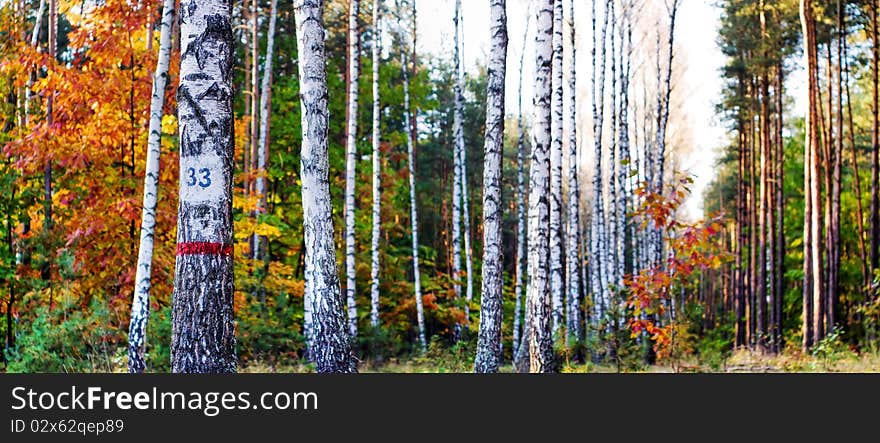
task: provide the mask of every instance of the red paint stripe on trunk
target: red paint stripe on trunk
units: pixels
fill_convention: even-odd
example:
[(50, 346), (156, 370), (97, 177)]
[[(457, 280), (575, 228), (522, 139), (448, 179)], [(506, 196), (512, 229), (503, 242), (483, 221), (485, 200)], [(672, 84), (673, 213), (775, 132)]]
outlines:
[(185, 243), (179, 243), (177, 246), (176, 255), (215, 255), (228, 256), (232, 255), (233, 249), (233, 245), (219, 243), (205, 242), (187, 242)]

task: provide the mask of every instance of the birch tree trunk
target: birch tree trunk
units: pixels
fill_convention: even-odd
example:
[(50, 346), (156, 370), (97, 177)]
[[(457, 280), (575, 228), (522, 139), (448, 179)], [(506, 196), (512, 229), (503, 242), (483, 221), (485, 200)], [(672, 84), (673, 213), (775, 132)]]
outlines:
[[(423, 353), (426, 349), (426, 338), (425, 323), (421, 285), (419, 262), (418, 213), (416, 202), (415, 169), (414, 147), (412, 137), (407, 137), (408, 160), (411, 215), (412, 245), (414, 285), (414, 294), (417, 312), (417, 320), (419, 331), (419, 336), (420, 348)], [(404, 107), (406, 111), (404, 118), (407, 127), (409, 127), (410, 113), (409, 73), (408, 75), (406, 54), (404, 51), (402, 63), (404, 86)]]
[[(469, 329), (470, 317), (469, 310), (473, 295), (473, 263), (470, 226), (471, 222), (469, 211), (469, 189), (467, 177), (467, 150), (462, 129), (459, 133), (458, 144), (459, 166), (461, 192), (461, 213), (463, 226), (466, 280), (466, 291), (464, 308), (465, 314), (465, 331)], [(457, 0), (457, 15), (456, 30), (459, 45), (456, 50), (457, 64), (458, 99), (457, 108), (463, 119), (463, 92), (464, 84), (463, 51), (463, 17), (461, 13), (460, 0)]]
[(522, 87), (525, 52), (531, 15), (528, 15), (521, 50), (519, 67), (518, 90), (518, 129), (519, 133), (517, 147), (517, 193), (516, 197), (517, 213), (517, 246), (515, 270), (515, 309), (513, 321), (513, 353), (514, 361), (519, 353), (521, 342), (521, 326), (522, 322), (521, 315), (522, 311), (523, 285), (527, 263), (527, 245), (525, 205), (525, 134), (522, 107)]
[(569, 88), (569, 105), (570, 109), (569, 122), (569, 127), (568, 202), (567, 248), (566, 267), (567, 295), (566, 312), (566, 345), (570, 337), (576, 342), (581, 339), (579, 303), (580, 285), (580, 257), (579, 253), (580, 239), (580, 216), (579, 163), (577, 144), (577, 92), (576, 69), (576, 50), (574, 0), (569, 0), (569, 37), (571, 49)]
[[(605, 40), (608, 21), (608, 12), (606, 7), (601, 35), (601, 39), (597, 39), (596, 14), (596, 2), (593, 2), (592, 22), (593, 40), (592, 54), (593, 58), (592, 95), (591, 93), (595, 155), (595, 163), (593, 181), (593, 205), (591, 218), (590, 251), (589, 259), (591, 286), (594, 299), (595, 313), (593, 317), (594, 326), (598, 326), (605, 314), (609, 301), (606, 296), (606, 275), (603, 258), (605, 253), (604, 234), (604, 218), (603, 165), (603, 150), (602, 146), (604, 102), (605, 62)], [(599, 53), (597, 58), (597, 48)]]
[(552, 372), (554, 370), (551, 323), (551, 304), (549, 290), (549, 262), (550, 254), (549, 231), (550, 205), (549, 198), (550, 176), (551, 112), (552, 41), (554, 10), (554, 0), (538, 0), (536, 16), (536, 37), (535, 48), (536, 54), (533, 141), (531, 153), (529, 211), (529, 284), (528, 303), (530, 327), (529, 336), (530, 371), (534, 373)]
[[(454, 56), (455, 70), (454, 97), (454, 119), (453, 123), (454, 141), (453, 155), (454, 163), (453, 173), (452, 232), (453, 264), (453, 285), (456, 301), (461, 302), (461, 210), (461, 203), (462, 199), (461, 192), (463, 188), (461, 184), (461, 160), (460, 151), (463, 147), (463, 134), (461, 84), (461, 63), (459, 51), (460, 45), (459, 38), (460, 0), (456, 0), (454, 21), (455, 25), (455, 36), (454, 40), (455, 48)], [(460, 339), (462, 324), (456, 324), (455, 329), (456, 340)]]
[(233, 314), (233, 256), (232, 183), (234, 152), (232, 96), (233, 56), (234, 52), (230, 3), (218, 0), (184, 0), (181, 5), (181, 30), (183, 51), (181, 55), (178, 112), (180, 132), (180, 189), (175, 277), (173, 298), (171, 359), (173, 371), (179, 373), (235, 372), (237, 367)]
[(346, 157), (345, 219), (346, 228), (345, 232), (346, 242), (346, 274), (347, 278), (346, 293), (348, 312), (349, 332), (353, 338), (358, 334), (356, 299), (355, 232), (355, 196), (357, 149), (358, 82), (359, 72), (359, 36), (357, 20), (359, 0), (350, 0), (348, 20), (348, 87)]
[(483, 211), (484, 228), (483, 245), (482, 291), (478, 342), (475, 363), (475, 373), (496, 373), (501, 362), (501, 337), (503, 294), (502, 194), (501, 190), (505, 107), (505, 87), (508, 37), (507, 33), (506, 0), (490, 0), (490, 52), (487, 64), (487, 98), (485, 144)]
[(564, 278), (562, 232), (562, 206), (563, 200), (562, 191), (563, 97), (563, 0), (554, 0), (553, 31), (552, 41), (553, 49), (552, 61), (551, 134), (550, 169), (550, 287), (552, 306), (552, 330), (554, 334), (558, 334), (564, 325)]
[(630, 65), (632, 46), (632, 32), (630, 17), (632, 4), (628, 2), (622, 5), (622, 22), (620, 28), (620, 40), (621, 44), (620, 57), (620, 95), (618, 144), (620, 156), (617, 176), (619, 193), (616, 210), (617, 231), (619, 235), (616, 247), (618, 272), (621, 277), (627, 272), (626, 259), (626, 244), (627, 238), (632, 236), (628, 229), (627, 212), (630, 205), (630, 195), (631, 191), (628, 181), (631, 168), (629, 129), (629, 97)]
[(163, 3), (159, 52), (156, 69), (154, 75), (150, 111), (147, 154), (144, 178), (143, 202), (138, 260), (136, 271), (134, 296), (132, 301), (128, 340), (128, 368), (130, 373), (143, 373), (146, 367), (145, 354), (146, 330), (150, 308), (149, 297), (151, 286), (151, 275), (156, 219), (156, 206), (158, 194), (159, 162), (161, 151), (161, 123), (163, 114), (165, 90), (167, 84), (171, 50), (171, 30), (175, 14), (175, 0), (165, 0)]
[(618, 110), (617, 103), (618, 98), (617, 71), (616, 25), (617, 21), (615, 6), (616, 1), (612, 0), (608, 2), (610, 22), (610, 58), (611, 62), (610, 71), (611, 80), (610, 105), (610, 128), (608, 173), (609, 191), (608, 214), (606, 228), (606, 247), (605, 262), (608, 278), (609, 300), (613, 289), (622, 287), (621, 275), (617, 266), (617, 245), (619, 237), (617, 218), (618, 193), (616, 175), (620, 168), (618, 160), (617, 145), (618, 125), (617, 114)]
[[(38, 47), (39, 37), (41, 29), (42, 18), (45, 12), (46, 6), (46, 0), (40, 0), (37, 14), (35, 18), (35, 22), (30, 41), (30, 45), (36, 48)], [(31, 89), (33, 84), (33, 73), (29, 74), (29, 75), (25, 89), (24, 108), (24, 125), (26, 129), (29, 125)]]
[(331, 199), (329, 190), (328, 127), (329, 119), (323, 20), (324, 0), (295, 0), (294, 7), (299, 60), (298, 66), (301, 89), (302, 131), (301, 171), (305, 254), (305, 288), (312, 317), (311, 348), (309, 354), (314, 361), (318, 372), (357, 372), (352, 355), (337, 271)]
[(381, 223), (381, 180), (380, 135), (380, 112), (379, 68), (381, 47), (381, 27), (380, 16), (381, 0), (374, 0), (372, 13), (374, 38), (372, 48), (372, 83), (373, 105), (372, 128), (372, 165), (373, 169), (372, 182), (373, 203), (372, 210), (371, 264), (371, 325), (374, 329), (379, 327), (379, 276), (380, 264), (379, 250)]
[[(274, 38), (277, 15), (277, 0), (270, 0), (270, 17), (264, 66), (260, 94), (260, 124), (257, 151), (257, 166), (255, 184), (257, 203), (256, 212), (257, 218), (266, 211), (266, 184), (267, 168), (266, 161), (268, 157), (269, 141), (269, 121), (271, 109), (270, 95), (272, 76), (272, 65), (274, 50)], [(263, 258), (261, 247), (264, 239), (255, 233), (253, 238), (254, 248), (254, 260)]]

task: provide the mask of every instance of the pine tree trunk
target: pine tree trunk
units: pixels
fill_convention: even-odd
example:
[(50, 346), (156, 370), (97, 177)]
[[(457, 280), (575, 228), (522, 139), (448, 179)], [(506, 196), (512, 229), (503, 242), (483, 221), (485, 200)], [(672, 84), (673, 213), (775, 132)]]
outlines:
[(861, 289), (867, 300), (870, 295), (868, 289), (871, 277), (869, 269), (870, 261), (865, 238), (864, 213), (861, 180), (859, 169), (858, 148), (855, 141), (855, 128), (853, 119), (852, 102), (852, 97), (849, 86), (850, 80), (850, 69), (849, 65), (846, 39), (844, 36), (842, 45), (844, 69), (844, 78), (843, 82), (847, 99), (847, 113), (849, 138), (849, 142), (851, 150), (853, 173), (853, 190), (856, 197), (857, 211), (857, 236), (859, 244), (860, 260), (862, 275)]
[(871, 227), (871, 248), (870, 255), (872, 275), (880, 265), (880, 119), (878, 119), (878, 112), (880, 89), (878, 85), (878, 75), (880, 75), (880, 48), (878, 40), (878, 9), (877, 0), (870, 0), (872, 48), (871, 71), (872, 93), (872, 160), (871, 203), (870, 207)]
[[(257, 164), (255, 184), (257, 203), (256, 211), (257, 217), (266, 212), (266, 187), (267, 167), (266, 162), (268, 157), (269, 143), (269, 125), (271, 109), (270, 95), (272, 76), (272, 65), (274, 53), (274, 38), (277, 15), (277, 0), (270, 0), (270, 17), (262, 81), (261, 85), (260, 108), (259, 112), (260, 120), (259, 135), (256, 156)], [(265, 239), (255, 233), (253, 238), (254, 250), (254, 259), (258, 260), (264, 258), (261, 246)], [(262, 298), (262, 289), (260, 293)]]
[(329, 190), (328, 125), (329, 118), (323, 19), (324, 5), (323, 0), (296, 0), (294, 4), (298, 53), (299, 59), (298, 64), (301, 94), (302, 126), (301, 170), (305, 247), (305, 288), (312, 318), (312, 347), (309, 352), (318, 372), (356, 372), (350, 345), (336, 264), (336, 255), (333, 228), (331, 199)]
[(803, 336), (803, 346), (806, 351), (814, 345), (815, 324), (814, 320), (816, 304), (820, 299), (822, 280), (821, 275), (819, 225), (819, 183), (817, 102), (818, 96), (817, 61), (815, 39), (815, 28), (812, 7), (812, 0), (800, 0), (800, 11), (803, 33), (805, 37), (805, 62), (808, 72), (808, 101), (809, 109), (806, 116), (805, 165), (805, 188), (804, 259)]
[(357, 134), (359, 59), (359, 34), (357, 21), (359, 4), (359, 0), (350, 0), (348, 19), (348, 73), (349, 77), (348, 86), (346, 154), (345, 220), (346, 256), (346, 296), (348, 312), (348, 322), (349, 332), (352, 337), (357, 337), (358, 332), (356, 300), (356, 273), (355, 256), (356, 252), (355, 235), (355, 197), (357, 150)]
[(782, 352), (783, 348), (782, 320), (783, 316), (782, 304), (784, 296), (784, 283), (786, 246), (784, 217), (785, 209), (784, 183), (785, 179), (784, 170), (785, 159), (783, 130), (784, 68), (781, 62), (776, 71), (776, 110), (778, 114), (777, 121), (776, 149), (777, 153), (776, 174), (776, 203), (775, 207), (776, 213), (776, 250), (775, 254), (776, 264), (776, 269), (774, 289), (775, 293), (775, 318), (773, 319), (774, 329), (773, 339), (776, 353)]
[(579, 300), (581, 288), (580, 283), (580, 257), (579, 250), (581, 241), (580, 232), (580, 199), (579, 176), (579, 159), (577, 145), (577, 92), (576, 69), (576, 50), (574, 0), (569, 2), (569, 36), (571, 51), (571, 56), (569, 70), (569, 106), (570, 110), (569, 121), (568, 206), (566, 273), (567, 290), (566, 311), (566, 344), (570, 339), (578, 343), (581, 339)]
[(381, 0), (374, 0), (372, 13), (373, 25), (372, 66), (372, 84), (373, 104), (372, 127), (372, 166), (373, 170), (372, 181), (373, 204), (372, 209), (371, 265), (371, 325), (374, 329), (379, 327), (379, 276), (380, 266), (379, 247), (381, 231), (381, 160), (380, 120), (381, 114), (379, 80), (379, 70), (381, 46), (381, 27), (380, 16)]
[(483, 216), (484, 221), (482, 283), (481, 305), (478, 342), (475, 363), (475, 373), (496, 373), (501, 363), (501, 338), (503, 295), (502, 191), (502, 168), (504, 133), (505, 103), (504, 104), (508, 37), (507, 33), (506, 0), (490, 0), (490, 52), (487, 64), (487, 92), (484, 173)]
[[(767, 314), (767, 266), (768, 260), (767, 245), (769, 193), (769, 157), (770, 147), (769, 96), (768, 69), (762, 65), (759, 76), (760, 100), (760, 141), (759, 176), (758, 225), (758, 248), (757, 299), (756, 344), (761, 352), (767, 352), (767, 326), (766, 322)], [(765, 5), (763, 0), (759, 4), (759, 11), (761, 27), (761, 37), (762, 43), (765, 47), (766, 27)], [(766, 49), (763, 57), (768, 58)]]
[(554, 0), (539, 0), (537, 4), (535, 49), (536, 53), (533, 141), (531, 152), (529, 211), (529, 286), (528, 299), (530, 372), (541, 373), (554, 371), (551, 323), (551, 304), (549, 290), (549, 227), (550, 207), (549, 196), (550, 172), (552, 46)]
[(158, 196), (159, 162), (161, 151), (161, 127), (171, 50), (171, 30), (175, 14), (175, 0), (163, 0), (159, 53), (153, 81), (153, 89), (151, 98), (147, 156), (144, 177), (144, 185), (140, 240), (135, 280), (135, 287), (131, 310), (128, 340), (128, 368), (130, 373), (143, 373), (146, 367), (145, 356), (146, 329), (149, 316), (150, 304), (151, 274), (156, 222), (156, 205)]
[[(44, 235), (48, 236), (52, 231), (54, 224), (53, 216), (52, 183), (52, 162), (51, 157), (46, 162), (44, 169), (44, 220), (43, 225)], [(58, 21), (57, 0), (49, 0), (48, 35), (48, 51), (50, 59), (55, 62), (57, 54), (57, 43)], [(46, 123), (48, 128), (54, 127), (54, 98), (56, 91), (51, 89), (48, 94), (46, 109)], [(47, 254), (46, 259), (41, 268), (41, 278), (44, 282), (48, 282), (51, 278), (52, 254)], [(50, 299), (49, 308), (53, 306), (50, 286)]]
[(181, 55), (178, 112), (180, 132), (180, 188), (176, 261), (173, 301), (171, 359), (173, 371), (179, 373), (235, 372), (237, 367), (233, 314), (233, 256), (232, 184), (234, 149), (232, 95), (233, 54), (234, 50), (230, 4), (216, 0), (184, 0), (181, 5), (181, 30), (183, 51)]

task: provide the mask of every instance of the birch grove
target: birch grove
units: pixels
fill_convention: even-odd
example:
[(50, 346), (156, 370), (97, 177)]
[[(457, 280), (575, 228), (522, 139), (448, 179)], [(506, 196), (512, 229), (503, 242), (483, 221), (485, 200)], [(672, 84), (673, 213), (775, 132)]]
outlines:
[(142, 373), (145, 369), (146, 326), (149, 318), (150, 302), (151, 277), (156, 221), (156, 207), (159, 189), (159, 162), (161, 151), (161, 128), (171, 52), (171, 30), (175, 15), (175, 0), (164, 0), (162, 8), (159, 51), (156, 69), (154, 73), (150, 112), (146, 166), (144, 177), (143, 203), (134, 295), (132, 302), (128, 341), (128, 368), (130, 373)]
[(503, 280), (502, 227), (502, 193), (501, 189), (505, 107), (504, 99), (508, 38), (507, 33), (506, 0), (492, 0), (490, 4), (491, 24), (490, 28), (491, 42), (489, 58), (487, 63), (488, 69), (486, 126), (484, 158), (483, 220), (484, 226), (483, 249), (482, 287), (479, 332), (474, 372), (485, 373), (497, 372), (500, 364)]

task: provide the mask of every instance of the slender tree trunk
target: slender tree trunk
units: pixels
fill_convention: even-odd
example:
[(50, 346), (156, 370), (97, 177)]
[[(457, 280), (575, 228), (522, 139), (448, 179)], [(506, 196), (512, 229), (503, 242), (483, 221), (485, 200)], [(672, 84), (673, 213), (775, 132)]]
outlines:
[(618, 166), (618, 187), (620, 194), (618, 198), (616, 211), (617, 231), (619, 236), (616, 248), (618, 275), (622, 276), (627, 272), (626, 247), (627, 238), (632, 236), (628, 229), (627, 214), (630, 202), (629, 172), (632, 168), (630, 154), (629, 125), (629, 99), (630, 63), (632, 47), (632, 34), (630, 19), (632, 4), (628, 2), (622, 6), (622, 16), (623, 20), (620, 27), (620, 39), (621, 43), (620, 56), (620, 102), (618, 123), (619, 131), (618, 135), (619, 143), (620, 160)]
[[(604, 239), (604, 207), (602, 145), (604, 106), (605, 60), (605, 40), (608, 21), (608, 10), (606, 1), (601, 37), (597, 39), (596, 14), (596, 2), (593, 2), (592, 22), (593, 42), (592, 48), (593, 68), (591, 101), (592, 99), (593, 130), (595, 147), (595, 162), (593, 180), (593, 195), (590, 238), (591, 242), (589, 262), (591, 277), (591, 287), (594, 299), (595, 312), (593, 318), (594, 327), (599, 328), (603, 320), (610, 301), (606, 293), (607, 287), (604, 269), (604, 257), (606, 246)], [(597, 48), (599, 53), (597, 58)]]
[[(768, 260), (772, 260), (772, 256), (768, 256), (768, 229), (769, 199), (770, 137), (769, 88), (769, 70), (763, 62), (759, 76), (760, 100), (760, 135), (759, 186), (760, 184), (758, 207), (758, 249), (757, 298), (756, 343), (760, 352), (767, 352), (767, 300)], [(761, 0), (759, 8), (762, 47), (767, 47), (766, 40), (767, 34), (765, 8), (765, 2)], [(768, 52), (765, 48), (763, 55), (766, 60), (769, 56)]]
[(483, 215), (484, 225), (481, 309), (477, 350), (475, 361), (475, 373), (497, 373), (501, 362), (501, 339), (503, 292), (502, 197), (502, 170), (505, 106), (504, 102), (508, 37), (507, 33), (506, 0), (490, 0), (490, 52), (487, 64), (487, 96), (484, 171)]
[(379, 327), (379, 278), (380, 264), (379, 247), (381, 231), (381, 158), (380, 119), (381, 115), (379, 80), (379, 70), (381, 47), (381, 27), (380, 16), (381, 0), (374, 0), (372, 13), (373, 23), (372, 65), (372, 83), (373, 105), (372, 128), (372, 165), (373, 169), (372, 182), (373, 203), (372, 210), (371, 264), (371, 325), (374, 329)]
[[(459, 36), (460, 6), (460, 0), (456, 0), (454, 21), (455, 25), (455, 55), (454, 59), (455, 67), (454, 96), (454, 117), (453, 128), (454, 136), (453, 159), (454, 167), (453, 174), (452, 233), (453, 263), (452, 276), (456, 302), (461, 302), (461, 235), (462, 211), (461, 204), (462, 198), (461, 193), (462, 189), (461, 182), (461, 160), (460, 151), (463, 147), (464, 141), (463, 136), (461, 76), (461, 63), (459, 51), (460, 47)], [(458, 323), (455, 326), (455, 340), (461, 339), (462, 324)]]
[[(39, 38), (42, 20), (46, 7), (46, 0), (40, 0), (40, 1), (35, 21), (30, 40), (30, 46), (38, 49)], [(30, 104), (33, 81), (33, 73), (30, 73), (25, 87), (24, 108), (24, 127), (29, 129)]]
[(142, 373), (145, 369), (145, 353), (146, 331), (150, 307), (149, 297), (151, 286), (151, 273), (156, 222), (156, 206), (158, 195), (159, 169), (159, 161), (161, 150), (161, 123), (163, 114), (165, 89), (167, 84), (171, 50), (171, 30), (175, 14), (175, 0), (163, 0), (159, 53), (153, 81), (153, 88), (151, 100), (147, 155), (144, 178), (144, 191), (138, 261), (136, 271), (134, 296), (132, 301), (128, 340), (128, 368), (130, 373)]
[(517, 193), (516, 197), (517, 215), (517, 247), (515, 271), (515, 309), (513, 321), (513, 349), (514, 361), (520, 354), (521, 340), (526, 334), (521, 334), (521, 319), (525, 272), (527, 265), (527, 245), (525, 203), (525, 133), (522, 106), (522, 93), (523, 71), (525, 52), (531, 15), (528, 15), (520, 56), (518, 86), (518, 129), (519, 133), (517, 147)]
[(783, 348), (782, 320), (783, 316), (782, 305), (784, 294), (784, 284), (786, 245), (784, 216), (785, 212), (784, 173), (785, 156), (784, 151), (783, 124), (783, 116), (784, 106), (783, 101), (784, 95), (783, 64), (780, 62), (777, 68), (776, 106), (778, 115), (777, 122), (776, 149), (777, 153), (776, 172), (776, 203), (775, 207), (776, 227), (776, 268), (774, 289), (775, 293), (775, 316), (773, 321), (774, 327), (773, 339), (776, 353), (782, 352)]
[(838, 0), (837, 8), (838, 20), (836, 83), (837, 87), (837, 105), (836, 112), (837, 131), (836, 148), (832, 152), (831, 178), (832, 182), (831, 193), (831, 211), (830, 244), (831, 249), (829, 278), (826, 303), (826, 329), (830, 333), (835, 323), (835, 307), (838, 296), (839, 286), (839, 278), (841, 262), (840, 228), (841, 206), (841, 182), (843, 147), (843, 130), (844, 125), (843, 112), (843, 77), (842, 73), (843, 67), (843, 42), (846, 37), (844, 11), (843, 3)]
[(530, 371), (534, 373), (552, 372), (554, 368), (550, 311), (551, 305), (549, 290), (549, 227), (550, 205), (549, 198), (550, 170), (551, 118), (552, 36), (553, 30), (554, 0), (538, 0), (536, 16), (536, 39), (535, 43), (536, 57), (533, 139), (531, 153), (529, 211), (529, 280), (528, 304), (530, 325), (529, 329)]
[(852, 97), (849, 86), (850, 80), (850, 69), (848, 60), (846, 39), (844, 36), (843, 41), (843, 48), (844, 78), (843, 82), (845, 90), (846, 97), (849, 139), (852, 157), (853, 177), (853, 189), (856, 196), (857, 212), (857, 236), (859, 244), (859, 249), (861, 257), (859, 261), (862, 269), (862, 290), (867, 299), (869, 291), (868, 289), (871, 277), (869, 269), (870, 263), (865, 237), (866, 232), (864, 224), (865, 222), (863, 205), (861, 179), (859, 171), (858, 150), (855, 141), (855, 127), (853, 119), (852, 104)]
[(235, 372), (237, 366), (233, 314), (233, 258), (232, 183), (234, 150), (232, 97), (233, 45), (230, 4), (219, 0), (184, 0), (181, 5), (181, 29), (183, 53), (181, 54), (178, 117), (180, 124), (180, 188), (175, 279), (173, 302), (171, 359), (173, 372)]
[(820, 268), (819, 210), (818, 132), (817, 111), (818, 83), (816, 67), (817, 63), (814, 20), (811, 0), (800, 0), (800, 12), (803, 31), (805, 38), (805, 62), (808, 72), (808, 103), (809, 109), (805, 118), (806, 135), (805, 144), (805, 186), (804, 256), (803, 345), (805, 351), (814, 345), (814, 302), (820, 299), (822, 281)]
[(560, 334), (564, 324), (564, 277), (562, 231), (563, 227), (562, 212), (563, 199), (562, 190), (563, 100), (563, 0), (554, 0), (552, 73), (551, 124), (550, 179), (550, 288), (552, 307), (552, 330), (554, 334)]
[[(467, 150), (462, 129), (458, 147), (460, 170), (461, 201), (464, 242), (466, 278), (466, 292), (464, 308), (465, 318), (465, 330), (467, 333), (470, 323), (470, 307), (473, 297), (473, 263), (471, 239), (471, 220), (469, 210), (469, 192), (467, 168)], [(459, 54), (459, 68), (457, 80), (459, 84), (459, 109), (463, 114), (463, 92), (464, 86), (463, 49), (464, 33), (463, 18), (459, 3), (458, 10), (458, 20), (456, 25), (460, 45), (456, 50)]]
[[(260, 122), (258, 143), (256, 152), (257, 162), (255, 185), (257, 204), (256, 211), (257, 217), (266, 212), (266, 196), (267, 162), (269, 147), (269, 127), (271, 108), (270, 94), (272, 77), (272, 65), (274, 53), (274, 38), (277, 15), (277, 0), (270, 0), (270, 17), (262, 81), (261, 85), (260, 108), (259, 114)], [(263, 259), (263, 252), (261, 246), (265, 239), (255, 233), (253, 238), (254, 250), (254, 259)], [(260, 293), (263, 293), (261, 288)]]
[(294, 7), (299, 60), (298, 65), (301, 92), (302, 128), (301, 168), (305, 247), (305, 288), (312, 318), (312, 347), (309, 354), (316, 363), (317, 372), (356, 372), (346, 325), (343, 299), (340, 292), (333, 228), (331, 199), (329, 190), (328, 127), (329, 118), (323, 19), (324, 5), (323, 0), (295, 0)]
[[(51, 233), (54, 225), (53, 215), (52, 186), (52, 160), (50, 155), (44, 167), (44, 216), (43, 229), (46, 234)], [(48, 52), (51, 59), (54, 63), (57, 55), (57, 43), (58, 21), (57, 0), (49, 0), (49, 16), (48, 20), (49, 24), (48, 35)], [(51, 129), (54, 125), (54, 102), (55, 90), (50, 90), (48, 95), (46, 109), (46, 119), (47, 127)], [(47, 282), (51, 279), (52, 254), (46, 254), (46, 260), (43, 264), (41, 270), (41, 279)], [(52, 299), (50, 294), (50, 310), (52, 307)], [(48, 249), (51, 245), (46, 245)]]
[(348, 92), (347, 115), (346, 160), (345, 212), (346, 264), (346, 295), (348, 314), (349, 333), (352, 337), (356, 337), (358, 333), (356, 298), (356, 271), (355, 256), (356, 252), (355, 235), (355, 197), (357, 150), (358, 87), (359, 69), (359, 32), (357, 24), (359, 4), (359, 0), (350, 0), (348, 18)]
[(581, 288), (580, 283), (580, 257), (579, 250), (581, 241), (580, 232), (580, 199), (579, 176), (579, 159), (577, 145), (577, 91), (576, 68), (576, 47), (574, 1), (570, 0), (569, 5), (569, 36), (571, 52), (569, 71), (569, 105), (570, 111), (569, 122), (568, 209), (566, 272), (567, 291), (566, 314), (566, 344), (570, 338), (576, 343), (581, 340), (580, 317), (579, 301)]
[[(257, 156), (258, 154), (260, 113), (258, 100), (260, 96), (259, 85), (259, 16), (258, 12), (259, 0), (251, 0), (250, 22), (251, 41), (250, 54), (251, 66), (251, 82), (250, 86), (251, 92), (250, 98), (252, 113), (249, 130), (249, 145), (247, 149), (249, 153), (249, 161), (248, 168), (251, 173), (247, 183), (246, 194), (251, 197), (255, 191), (255, 176), (258, 166)], [(258, 261), (258, 246), (253, 237), (248, 240), (250, 248), (250, 258)], [(257, 215), (256, 210), (250, 213), (255, 222)], [(249, 267), (249, 272), (253, 272), (253, 268)]]
[[(878, 18), (878, 0), (870, 0), (871, 40), (872, 54), (871, 59), (872, 105), (871, 109), (872, 125), (872, 138), (871, 203), (870, 207), (871, 227), (871, 249), (870, 253), (871, 267), (870, 280), (873, 284), (875, 272), (880, 266), (880, 119), (878, 119), (878, 107), (880, 103), (878, 99), (878, 75), (880, 75), (880, 46), (878, 46), (878, 26), (880, 22)], [(872, 340), (876, 338), (875, 330), (870, 330), (867, 338)], [(869, 302), (876, 301), (876, 295), (872, 292)]]
[[(608, 183), (609, 194), (606, 242), (606, 254), (603, 260), (607, 271), (610, 291), (620, 288), (622, 284), (622, 277), (617, 266), (617, 259), (618, 255), (617, 246), (619, 238), (617, 212), (619, 193), (616, 174), (620, 169), (618, 157), (618, 93), (617, 72), (618, 68), (616, 31), (617, 17), (615, 7), (616, 1), (608, 2), (610, 22), (610, 55), (611, 65), (610, 69), (611, 81), (609, 156), (608, 169), (609, 176)], [(618, 320), (616, 317), (612, 324), (616, 329)]]

